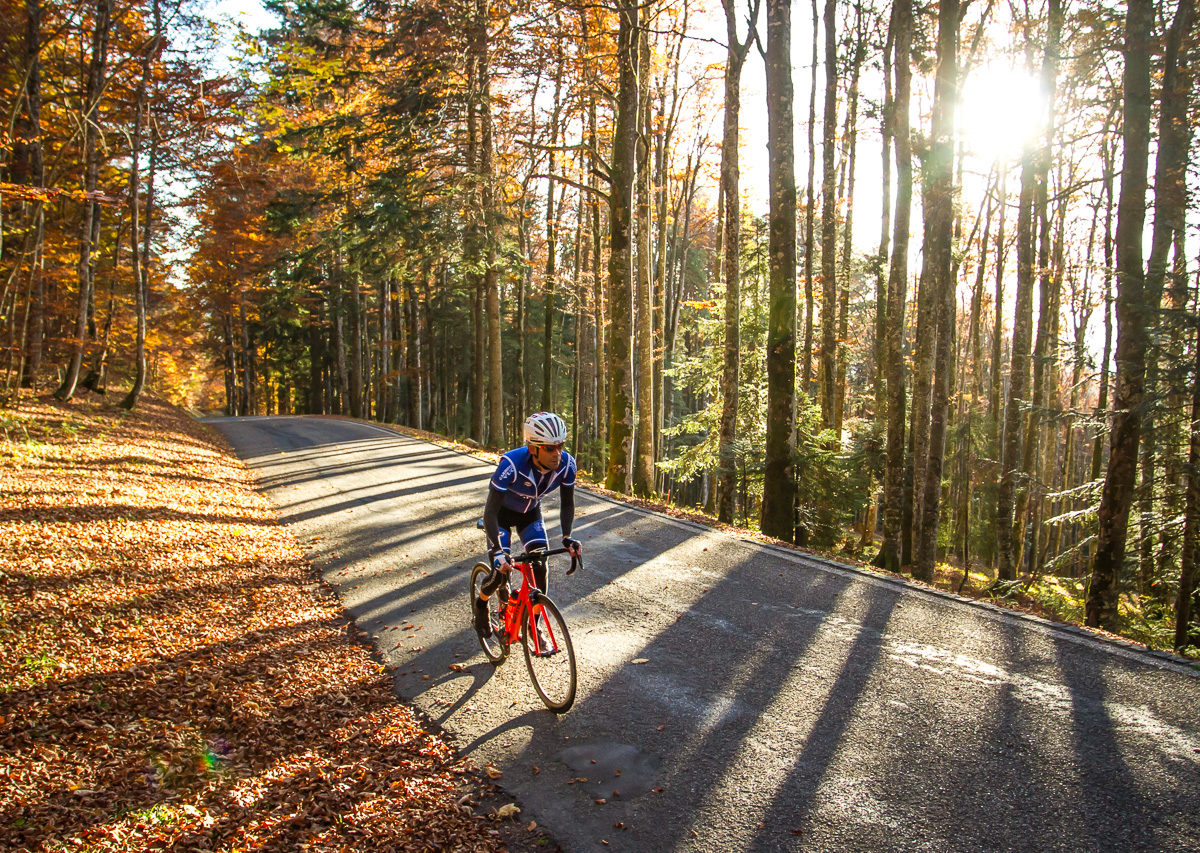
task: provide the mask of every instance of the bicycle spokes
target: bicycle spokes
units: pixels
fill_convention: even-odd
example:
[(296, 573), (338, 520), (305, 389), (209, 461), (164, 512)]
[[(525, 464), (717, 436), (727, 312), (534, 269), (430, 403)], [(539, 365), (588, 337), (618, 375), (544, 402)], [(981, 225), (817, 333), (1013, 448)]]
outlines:
[(541, 657), (548, 657), (560, 651), (551, 623), (546, 619), (543, 606), (539, 605), (535, 610), (533, 622), (535, 629), (533, 633), (533, 638), (535, 645), (535, 654)]
[(527, 617), (522, 634), (526, 663), (535, 689), (547, 707), (559, 714), (565, 711), (573, 705), (576, 689), (576, 666), (574, 652), (567, 628), (557, 608), (549, 598), (543, 596), (541, 601)]

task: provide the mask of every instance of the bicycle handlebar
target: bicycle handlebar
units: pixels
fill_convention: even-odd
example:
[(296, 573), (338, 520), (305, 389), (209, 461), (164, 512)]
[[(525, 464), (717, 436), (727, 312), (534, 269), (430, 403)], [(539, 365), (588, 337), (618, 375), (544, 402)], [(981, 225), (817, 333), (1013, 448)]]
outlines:
[[(564, 553), (569, 553), (569, 549), (565, 548), (558, 548), (545, 551), (532, 552), (509, 556), (510, 561), (514, 563), (519, 562), (527, 562), (531, 560)], [(583, 559), (580, 554), (579, 556), (572, 556), (571, 565), (565, 574), (569, 576), (574, 573), (577, 569), (583, 566)], [(483, 519), (478, 519), (476, 525), (477, 529), (483, 530), (485, 527)]]
[[(559, 548), (543, 551), (528, 552), (514, 555), (510, 555), (509, 559), (512, 563), (525, 562), (529, 562), (534, 560), (565, 553), (570, 553), (569, 549), (565, 548)], [(565, 574), (569, 576), (583, 565), (583, 560), (582, 555), (576, 556), (573, 555), (571, 559), (571, 566)]]

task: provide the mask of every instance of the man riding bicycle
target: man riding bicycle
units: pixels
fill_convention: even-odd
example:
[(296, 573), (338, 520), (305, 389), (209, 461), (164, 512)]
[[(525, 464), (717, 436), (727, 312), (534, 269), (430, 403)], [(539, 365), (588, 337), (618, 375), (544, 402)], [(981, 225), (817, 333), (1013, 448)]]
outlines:
[[(548, 550), (548, 541), (540, 506), (541, 499), (556, 489), (560, 490), (560, 521), (563, 545), (574, 557), (581, 554), (581, 543), (570, 536), (574, 518), (574, 490), (577, 468), (574, 458), (564, 450), (568, 430), (563, 419), (555, 413), (539, 412), (530, 416), (523, 425), (524, 446), (510, 450), (502, 456), (490, 482), (483, 520), (489, 555), (493, 568), (492, 574), (480, 588), (480, 595), (474, 602), (473, 620), (476, 631), (484, 638), (491, 636), (492, 628), (488, 617), (487, 600), (504, 584), (511, 569), (510, 552), (511, 528), (516, 527), (526, 553)], [(547, 570), (545, 559), (534, 561), (533, 568), (536, 586), (545, 593), (547, 589)]]

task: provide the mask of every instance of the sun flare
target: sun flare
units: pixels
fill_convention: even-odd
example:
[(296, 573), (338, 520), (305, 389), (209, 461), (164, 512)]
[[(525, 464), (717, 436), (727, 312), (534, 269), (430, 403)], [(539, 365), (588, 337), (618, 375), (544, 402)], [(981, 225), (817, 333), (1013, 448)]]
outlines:
[(958, 133), (970, 152), (988, 162), (1018, 156), (1024, 145), (1041, 131), (1044, 114), (1044, 98), (1035, 77), (1011, 66), (989, 64), (973, 71), (964, 85), (958, 111)]

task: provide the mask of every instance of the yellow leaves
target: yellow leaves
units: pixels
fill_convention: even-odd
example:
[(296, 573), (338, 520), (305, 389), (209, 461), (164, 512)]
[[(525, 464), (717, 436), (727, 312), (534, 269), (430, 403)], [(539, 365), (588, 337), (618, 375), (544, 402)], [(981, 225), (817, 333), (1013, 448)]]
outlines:
[[(453, 752), (437, 735), (422, 730), (410, 709), (396, 702), (377, 662), (339, 627), (340, 605), (319, 596), (303, 550), (252, 488), (249, 473), (214, 444), (205, 428), (151, 397), (135, 413), (114, 422), (97, 404), (21, 403), (14, 413), (55, 460), (54, 465), (26, 470), (7, 457), (0, 458), (0, 571), (0, 616), (22, 612), (0, 635), (0, 682), (14, 687), (0, 720), (6, 743), (0, 753), (0, 789), (21, 792), (23, 828), (0, 826), (0, 847), (108, 850), (180, 849), (182, 839), (206, 837), (214, 826), (231, 830), (212, 849), (361, 849), (354, 839), (370, 838), (375, 849), (443, 849), (441, 842), (473, 851), (498, 848), (483, 822), (454, 808), (465, 784), (481, 791), (480, 780), (454, 772)], [(302, 833), (300, 815), (329, 827), (317, 841)], [(137, 459), (137, 464), (101, 464), (116, 458)], [(14, 674), (38, 679), (16, 684)]]

